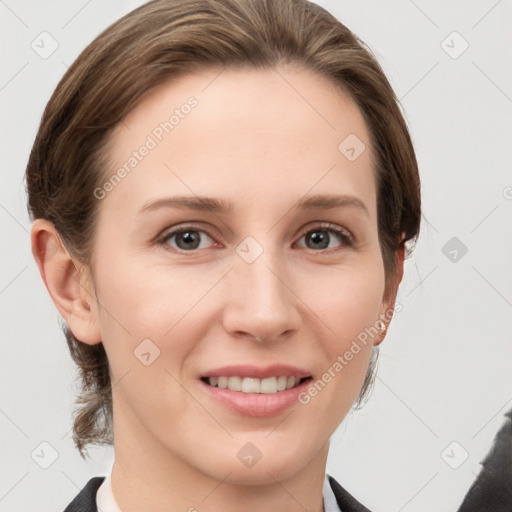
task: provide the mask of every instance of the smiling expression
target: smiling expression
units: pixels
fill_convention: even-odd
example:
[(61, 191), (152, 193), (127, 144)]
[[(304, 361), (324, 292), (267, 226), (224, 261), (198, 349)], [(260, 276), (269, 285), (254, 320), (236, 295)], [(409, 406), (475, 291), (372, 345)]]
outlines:
[[(377, 197), (371, 143), (365, 121), (353, 100), (330, 81), (302, 68), (282, 68), (263, 70), (207, 70), (175, 79), (153, 90), (116, 128), (111, 145), (112, 173), (124, 164), (150, 137), (155, 144), (124, 178), (99, 201), (99, 219), (93, 256), (94, 288), (99, 304), (93, 305), (95, 321), (108, 356), (113, 386), (115, 442), (179, 460), (191, 468), (221, 480), (231, 471), (231, 482), (267, 482), (269, 473), (282, 479), (305, 467), (320, 452), (324, 458), (329, 438), (349, 410), (361, 388), (371, 354), (372, 340), (306, 406), (297, 402), (297, 391), (320, 377), (367, 327), (373, 325), (392, 304), (384, 301), (384, 270), (377, 229)], [(154, 130), (192, 96), (198, 103), (167, 132)], [(263, 454), (257, 465), (248, 469), (236, 455), (250, 442)], [(352, 160), (338, 146), (351, 135), (365, 148)], [(288, 390), (278, 388), (291, 376), (297, 377)]]

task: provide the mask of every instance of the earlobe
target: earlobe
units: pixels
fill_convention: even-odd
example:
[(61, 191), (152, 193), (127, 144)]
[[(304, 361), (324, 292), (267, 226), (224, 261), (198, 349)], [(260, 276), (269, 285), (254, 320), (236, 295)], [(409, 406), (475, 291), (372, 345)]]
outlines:
[(85, 343), (93, 345), (102, 341), (97, 324), (94, 292), (89, 282), (84, 279), (84, 269), (77, 266), (63, 244), (52, 222), (44, 219), (36, 219), (33, 223), (31, 230), (31, 242), (32, 252), (44, 283), (55, 305), (76, 338)]

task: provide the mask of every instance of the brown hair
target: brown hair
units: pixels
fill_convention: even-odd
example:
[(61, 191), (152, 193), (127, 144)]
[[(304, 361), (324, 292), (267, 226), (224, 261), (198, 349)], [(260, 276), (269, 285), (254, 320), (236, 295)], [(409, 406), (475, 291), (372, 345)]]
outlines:
[[(108, 27), (83, 51), (64, 75), (46, 106), (26, 169), (29, 214), (32, 219), (43, 218), (52, 222), (72, 256), (90, 268), (99, 202), (92, 192), (103, 183), (108, 167), (108, 139), (115, 127), (152, 89), (175, 76), (208, 67), (240, 67), (267, 68), (285, 63), (297, 64), (328, 78), (349, 94), (359, 106), (368, 126), (375, 157), (379, 238), (386, 277), (386, 294), (396, 273), (396, 251), (400, 245), (417, 239), (420, 222), (420, 183), (414, 149), (396, 97), (379, 64), (366, 47), (350, 30), (324, 9), (306, 0), (155, 0), (142, 5)], [(102, 343), (91, 346), (75, 338), (65, 323), (63, 328), (72, 357), (80, 369), (81, 386), (73, 429), (73, 440), (82, 457), (87, 444), (112, 444), (112, 390), (106, 353)], [(378, 351), (375, 346), (364, 383), (356, 402), (358, 407), (373, 384)]]

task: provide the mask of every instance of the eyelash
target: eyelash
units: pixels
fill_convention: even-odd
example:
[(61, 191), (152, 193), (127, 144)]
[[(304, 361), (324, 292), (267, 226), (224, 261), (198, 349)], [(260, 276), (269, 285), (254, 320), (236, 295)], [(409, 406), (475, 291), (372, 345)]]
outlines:
[[(346, 231), (341, 229), (334, 224), (328, 223), (321, 223), (318, 225), (301, 233), (299, 240), (303, 238), (308, 233), (316, 231), (322, 231), (333, 232), (342, 244), (342, 247), (317, 250), (305, 248), (314, 253), (330, 254), (345, 249), (354, 247), (355, 243), (353, 236)], [(176, 254), (185, 254), (189, 253), (194, 254), (201, 250), (199, 249), (195, 249), (188, 251), (179, 249), (171, 248), (167, 242), (174, 236), (187, 231), (195, 231), (204, 233), (214, 240), (214, 238), (207, 230), (191, 224), (164, 234), (156, 239), (156, 243), (164, 247), (164, 249)]]

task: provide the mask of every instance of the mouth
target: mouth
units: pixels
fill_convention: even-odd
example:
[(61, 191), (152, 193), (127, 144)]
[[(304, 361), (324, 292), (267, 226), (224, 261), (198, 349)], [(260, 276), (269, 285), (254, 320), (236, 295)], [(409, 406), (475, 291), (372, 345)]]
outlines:
[(313, 377), (311, 371), (304, 368), (281, 363), (274, 363), (264, 367), (251, 364), (236, 364), (208, 370), (198, 376), (201, 388), (209, 399), (232, 412), (247, 417), (269, 417), (278, 415), (297, 404), (299, 395), (305, 391)]
[(269, 395), (276, 394), (295, 388), (307, 381), (312, 380), (311, 376), (304, 377), (296, 376), (289, 376), (282, 375), (278, 376), (274, 376), (261, 379), (253, 377), (239, 376), (229, 376), (201, 377), (201, 381), (214, 388), (227, 389), (231, 391), (249, 394), (265, 394)]

